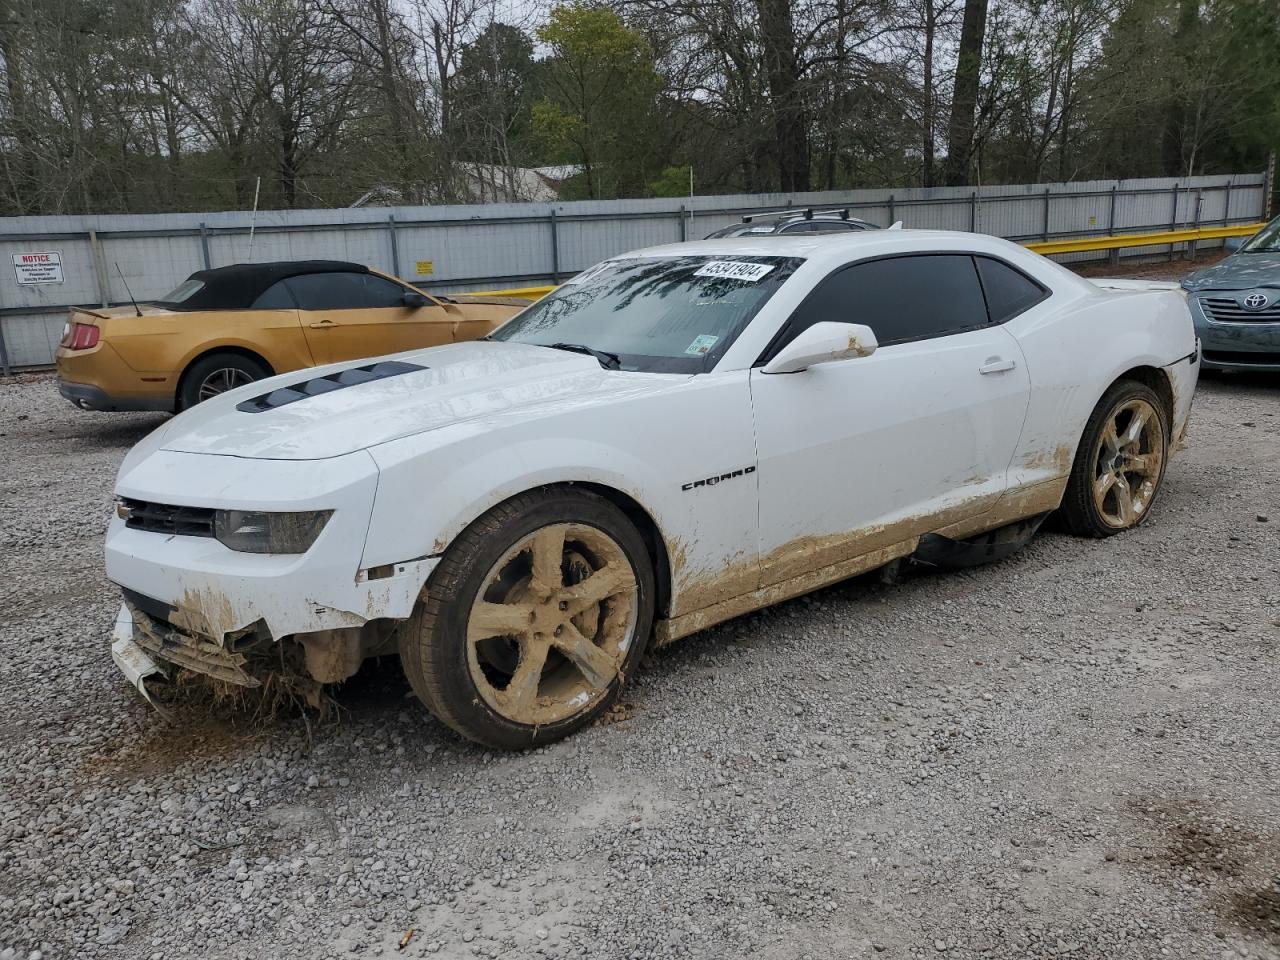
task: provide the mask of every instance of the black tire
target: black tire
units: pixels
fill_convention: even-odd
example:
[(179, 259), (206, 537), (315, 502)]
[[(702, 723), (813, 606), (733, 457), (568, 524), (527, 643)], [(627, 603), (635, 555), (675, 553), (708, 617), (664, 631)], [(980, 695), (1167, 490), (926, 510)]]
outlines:
[[(1095, 408), (1087, 423), (1076, 453), (1061, 509), (1062, 523), (1068, 531), (1078, 536), (1097, 538), (1108, 537), (1140, 525), (1148, 517), (1160, 489), (1168, 460), (1171, 433), (1170, 414), (1160, 396), (1146, 384), (1131, 380), (1122, 380), (1112, 385)], [(1150, 490), (1140, 498), (1131, 497), (1127, 520), (1123, 510), (1110, 514), (1098, 503), (1094, 486), (1102, 482), (1108, 470), (1108, 462), (1114, 463), (1102, 448), (1107, 427), (1125, 414), (1127, 406), (1146, 404), (1155, 414), (1150, 434), (1141, 438), (1146, 454), (1155, 454), (1159, 461), (1152, 478), (1142, 477), (1139, 489), (1145, 489), (1150, 478)], [(1126, 492), (1136, 474), (1126, 475)]]
[(241, 354), (223, 352), (208, 355), (198, 360), (189, 367), (182, 378), (179, 394), (179, 410), (186, 410), (222, 390), (212, 390), (213, 386), (220, 376), (228, 389), (266, 378), (271, 375), (271, 371), (261, 362)]
[[(508, 750), (524, 749), (559, 740), (584, 726), (609, 707), (640, 662), (650, 637), (654, 613), (655, 583), (652, 565), (642, 537), (622, 511), (603, 497), (567, 486), (551, 486), (524, 493), (489, 510), (451, 543), (431, 577), (413, 616), (400, 629), (399, 649), (404, 670), (415, 693), (438, 719), (465, 737), (492, 748)], [(505, 563), (515, 548), (538, 531), (565, 525), (588, 529), (593, 537), (603, 533), (622, 553), (634, 574), (635, 590), (626, 595), (635, 602), (626, 606), (632, 624), (629, 645), (619, 648), (620, 668), (602, 696), (571, 716), (545, 723), (517, 722), (494, 709), (474, 677), (468, 633), (472, 609), (482, 591), (493, 589), (495, 566)], [(572, 564), (568, 536), (561, 554), (562, 572)], [(520, 647), (519, 660), (524, 660), (524, 647)], [(603, 628), (603, 617), (595, 622)]]

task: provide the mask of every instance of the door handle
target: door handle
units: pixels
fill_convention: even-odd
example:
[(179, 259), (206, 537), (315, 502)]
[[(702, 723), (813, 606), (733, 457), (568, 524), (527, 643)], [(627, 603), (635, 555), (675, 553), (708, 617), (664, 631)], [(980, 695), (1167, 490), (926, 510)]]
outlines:
[(979, 367), (979, 373), (984, 375), (1008, 371), (1014, 369), (1016, 365), (1015, 361), (1011, 360), (1007, 360), (997, 357), (990, 357), (984, 364)]
[(323, 320), (321, 321), (313, 322), (308, 325), (312, 328), (322, 328), (331, 327), (336, 325), (332, 320)]

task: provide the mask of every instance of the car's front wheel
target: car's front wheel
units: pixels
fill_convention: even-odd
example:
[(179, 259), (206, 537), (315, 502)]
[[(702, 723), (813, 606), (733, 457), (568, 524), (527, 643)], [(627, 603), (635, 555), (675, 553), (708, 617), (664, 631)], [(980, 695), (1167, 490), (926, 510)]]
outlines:
[(464, 531), (449, 547), (433, 575), (417, 612), (401, 631), (400, 654), (413, 690), (437, 717), (464, 736), (494, 748), (519, 749), (561, 739), (599, 715), (615, 697), (640, 660), (651, 629), (654, 607), (654, 576), (643, 539), (621, 509), (602, 497), (565, 486), (525, 493), (489, 511)]
[(1146, 518), (1159, 491), (1168, 458), (1170, 427), (1161, 399), (1148, 385), (1124, 379), (1111, 387), (1092, 413), (1077, 451), (1062, 508), (1066, 527), (1078, 536), (1105, 537), (1135, 527)]

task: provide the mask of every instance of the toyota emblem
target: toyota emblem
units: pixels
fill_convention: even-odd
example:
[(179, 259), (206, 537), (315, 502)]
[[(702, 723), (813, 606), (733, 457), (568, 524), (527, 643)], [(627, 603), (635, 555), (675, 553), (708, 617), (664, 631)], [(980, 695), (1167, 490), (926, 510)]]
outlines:
[(1248, 309), (1257, 310), (1264, 308), (1268, 303), (1268, 297), (1261, 293), (1254, 293), (1243, 299), (1243, 303)]

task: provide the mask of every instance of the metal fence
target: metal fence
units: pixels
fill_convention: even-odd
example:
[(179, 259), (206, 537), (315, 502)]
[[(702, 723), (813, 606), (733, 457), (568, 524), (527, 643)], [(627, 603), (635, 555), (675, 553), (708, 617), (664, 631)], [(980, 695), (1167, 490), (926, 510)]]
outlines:
[[(976, 231), (1024, 241), (1254, 222), (1262, 218), (1267, 206), (1264, 174), (1207, 177), (955, 188), (897, 189), (535, 204), (506, 204), (191, 214), (23, 217), (0, 220), (0, 362), (18, 369), (51, 364), (68, 306), (112, 305), (161, 297), (195, 270), (237, 262), (319, 258), (350, 260), (381, 268), (432, 290), (450, 292), (556, 282), (602, 259), (630, 249), (700, 237), (749, 213), (793, 207), (849, 208), (853, 215), (886, 225), (900, 219), (906, 227)], [(1174, 252), (1167, 246), (1128, 249), (1128, 257)], [(1083, 253), (1062, 259), (1084, 259), (1107, 255)]]

